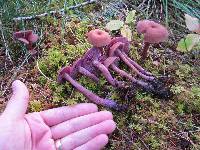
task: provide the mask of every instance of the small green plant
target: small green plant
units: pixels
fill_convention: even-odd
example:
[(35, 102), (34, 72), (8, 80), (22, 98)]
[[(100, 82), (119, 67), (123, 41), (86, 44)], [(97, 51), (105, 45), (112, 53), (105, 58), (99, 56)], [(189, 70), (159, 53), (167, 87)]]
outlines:
[(42, 109), (42, 105), (41, 101), (33, 100), (34, 101), (30, 101), (30, 108), (32, 112), (40, 112)]
[(185, 64), (179, 64), (179, 68), (180, 69), (176, 70), (176, 74), (180, 79), (187, 78), (191, 77), (191, 72), (193, 71), (193, 67), (189, 66), (191, 65)]
[(131, 41), (133, 37), (131, 28), (132, 28), (135, 23), (136, 19), (135, 21), (135, 15), (136, 11), (134, 10), (130, 11), (127, 14), (126, 19), (125, 17), (125, 22), (120, 20), (111, 20), (111, 21), (107, 23), (106, 28), (107, 29), (111, 31), (115, 31), (120, 30), (122, 36), (126, 37), (129, 41)]
[(185, 14), (185, 19), (186, 25), (187, 27), (190, 31), (198, 33), (199, 34), (189, 34), (184, 37), (184, 38), (179, 41), (177, 48), (178, 51), (185, 52), (190, 52), (195, 46), (199, 44), (200, 40), (200, 20), (194, 17), (192, 17), (187, 14)]
[(171, 91), (175, 94), (179, 94), (184, 91), (185, 91), (184, 87), (180, 85), (174, 85), (171, 87)]

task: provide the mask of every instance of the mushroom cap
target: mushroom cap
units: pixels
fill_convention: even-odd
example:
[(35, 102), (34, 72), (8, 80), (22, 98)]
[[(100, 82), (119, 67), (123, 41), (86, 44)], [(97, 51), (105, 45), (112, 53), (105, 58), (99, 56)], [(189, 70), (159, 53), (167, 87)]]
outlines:
[(26, 30), (22, 31), (19, 31), (14, 33), (13, 36), (14, 38), (26, 44), (33, 43), (37, 41), (39, 37), (36, 33), (35, 35), (32, 30)]
[(28, 41), (33, 42), (31, 43), (35, 43), (39, 38), (40, 37), (36, 34), (33, 33), (28, 36)]
[(83, 60), (80, 58), (74, 62), (72, 66), (70, 71), (70, 75), (72, 78), (76, 78), (76, 77), (79, 72), (80, 71), (78, 71), (80, 66), (82, 66)]
[(102, 47), (108, 45), (111, 41), (111, 35), (110, 37), (109, 33), (99, 29), (94, 29), (96, 30), (92, 30), (85, 35), (87, 35), (87, 39), (89, 43), (96, 47)]
[(58, 82), (59, 83), (63, 83), (64, 82), (63, 77), (64, 73), (70, 74), (71, 72), (71, 67), (67, 66), (63, 67), (58, 71), (58, 80), (57, 78)]
[(127, 38), (125, 37), (117, 37), (113, 38), (108, 46), (108, 48), (109, 54), (111, 50), (110, 49), (112, 46), (118, 42), (123, 43), (124, 47), (123, 45), (123, 51), (126, 53), (128, 53), (130, 48), (130, 44)]
[(99, 72), (97, 71), (98, 69), (94, 66), (92, 62), (96, 60), (97, 61), (101, 61), (102, 59), (102, 54), (100, 49), (96, 47), (92, 47), (92, 48), (88, 50), (82, 58), (83, 59), (82, 66), (83, 67), (92, 73), (96, 75), (98, 74), (95, 74)]
[(137, 27), (136, 27), (138, 32), (142, 34), (144, 34), (144, 41), (150, 43), (159, 43), (164, 41), (168, 38), (169, 34), (169, 33), (166, 27), (164, 27), (164, 26), (153, 21), (147, 20), (142, 20), (137, 23)]

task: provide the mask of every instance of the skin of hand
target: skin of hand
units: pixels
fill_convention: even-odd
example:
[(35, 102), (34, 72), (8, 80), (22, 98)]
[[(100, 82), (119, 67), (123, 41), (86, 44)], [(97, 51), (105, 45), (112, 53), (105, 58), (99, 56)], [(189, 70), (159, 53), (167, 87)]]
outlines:
[(13, 94), (9, 101), (5, 110), (0, 116), (0, 149), (7, 150), (57, 150), (55, 144), (58, 139), (59, 139), (62, 145), (62, 150), (99, 150), (103, 148), (108, 142), (108, 138), (107, 134), (111, 133), (115, 130), (116, 126), (112, 114), (108, 111), (102, 111), (98, 112), (98, 109), (96, 105), (90, 103), (86, 103), (70, 106), (65, 106), (58, 108), (51, 109), (44, 111), (25, 114), (27, 109), (29, 98), (29, 93), (27, 88), (20, 80), (15, 80), (12, 85)]

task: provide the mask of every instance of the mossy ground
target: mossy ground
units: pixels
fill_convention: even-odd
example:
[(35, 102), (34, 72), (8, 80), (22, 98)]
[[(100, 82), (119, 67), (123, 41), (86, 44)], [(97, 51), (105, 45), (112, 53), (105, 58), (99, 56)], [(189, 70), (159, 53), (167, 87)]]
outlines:
[[(166, 149), (174, 150), (185, 149), (200, 149), (200, 85), (199, 54), (194, 52), (183, 54), (174, 50), (171, 37), (168, 42), (150, 48), (149, 56), (143, 67), (157, 76), (168, 76), (169, 80), (169, 84), (174, 95), (169, 101), (154, 98), (150, 95), (139, 90), (121, 90), (114, 88), (101, 76), (99, 84), (94, 83), (89, 79), (85, 77), (80, 77), (77, 79), (81, 84), (102, 97), (111, 98), (121, 103), (130, 105), (126, 111), (120, 112), (111, 110), (117, 125), (117, 129), (110, 137), (110, 141), (105, 149), (112, 150), (122, 150), (149, 149), (153, 150)], [(13, 61), (18, 65), (9, 70), (4, 69), (1, 83), (2, 90), (1, 92), (2, 98), (0, 101), (0, 110), (2, 111), (9, 96), (10, 92), (9, 85), (16, 78), (24, 81), (30, 90), (30, 99), (29, 112), (45, 110), (50, 108), (79, 103), (88, 101), (82, 94), (77, 91), (68, 83), (60, 85), (56, 82), (57, 76), (57, 72), (61, 67), (72, 64), (76, 59), (81, 57), (91, 46), (87, 41), (85, 35), (90, 30), (96, 28), (104, 28), (105, 24), (109, 19), (118, 17), (115, 13), (107, 15), (106, 12), (101, 12), (100, 16), (89, 13), (96, 7), (93, 5), (86, 9), (87, 15), (84, 19), (73, 14), (71, 18), (49, 17), (44, 18), (41, 20), (36, 20), (24, 22), (23, 26), (27, 28), (34, 28), (36, 32), (40, 34), (40, 40), (37, 45), (38, 54), (34, 56), (30, 56), (26, 49), (19, 43), (12, 43), (8, 45), (12, 48)], [(142, 46), (142, 38), (136, 34), (134, 24), (132, 30), (134, 37), (129, 56), (139, 62), (140, 58), (139, 53)], [(17, 29), (21, 29), (21, 23), (15, 24)], [(117, 79), (123, 80), (123, 79), (112, 72)], [(102, 110), (108, 108), (98, 107)], [(125, 70), (127, 66), (122, 65)], [(159, 62), (158, 66), (155, 62)]]

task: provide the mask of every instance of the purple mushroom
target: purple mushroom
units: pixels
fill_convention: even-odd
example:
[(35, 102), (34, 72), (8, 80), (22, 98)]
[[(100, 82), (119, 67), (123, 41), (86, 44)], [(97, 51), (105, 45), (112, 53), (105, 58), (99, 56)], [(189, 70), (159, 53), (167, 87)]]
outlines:
[[(126, 88), (125, 83), (114, 78), (111, 74), (109, 70), (110, 69), (117, 73), (121, 76), (126, 78), (133, 83), (140, 86), (146, 91), (158, 94), (162, 93), (163, 95), (166, 94), (167, 89), (164, 89), (162, 84), (160, 84), (152, 74), (148, 72), (128, 56), (129, 48), (129, 43), (127, 39), (123, 37), (119, 37), (111, 39), (110, 35), (107, 32), (97, 29), (90, 31), (87, 35), (89, 43), (94, 46), (86, 52), (83, 57), (74, 62), (71, 66), (67, 66), (60, 69), (58, 73), (58, 83), (62, 83), (66, 81), (70, 82), (75, 88), (91, 101), (97, 104), (101, 105), (118, 110), (126, 109), (126, 106), (117, 104), (114, 100), (101, 98), (81, 85), (76, 80), (79, 76), (79, 74), (83, 75), (91, 79), (97, 83), (99, 82), (99, 76), (100, 74), (114, 87)], [(118, 67), (118, 62), (120, 60), (130, 67), (137, 75), (146, 81), (136, 79), (134, 77)]]
[[(58, 77), (58, 82), (61, 83), (64, 81), (68, 81), (69, 82), (79, 91), (83, 94), (90, 100), (97, 104), (98, 104), (119, 110), (123, 109), (125, 106), (117, 104), (117, 103), (110, 99), (105, 99), (101, 98), (87, 89), (81, 85), (76, 81), (74, 80), (77, 78), (78, 74), (81, 74), (86, 76), (97, 82), (99, 81), (98, 77), (101, 72), (103, 76), (104, 76), (109, 83), (114, 87), (124, 87), (124, 85), (119, 81), (113, 78), (108, 69), (103, 63), (100, 63), (104, 60), (105, 56), (102, 53), (103, 50), (105, 46), (109, 44), (110, 40), (110, 36), (105, 32), (101, 30), (96, 29), (91, 31), (87, 34), (89, 42), (94, 45), (93, 46), (93, 47), (87, 51), (83, 57), (79, 59), (75, 62), (73, 64), (71, 67), (67, 66), (62, 68), (59, 72)], [(97, 36), (94, 34), (98, 34)]]
[(147, 20), (142, 20), (137, 23), (137, 30), (139, 33), (144, 35), (144, 45), (141, 55), (143, 60), (146, 59), (148, 51), (150, 44), (159, 43), (164, 41), (168, 38), (169, 34), (168, 29), (163, 26), (153, 21)]
[(87, 98), (91, 101), (97, 104), (108, 107), (109, 108), (111, 108), (117, 110), (121, 110), (125, 109), (125, 106), (117, 104), (116, 102), (110, 99), (105, 99), (101, 98), (95, 94), (84, 87), (80, 84), (71, 76), (74, 73), (72, 72), (77, 72), (75, 71), (79, 69), (74, 68), (75, 70), (71, 69), (73, 68), (71, 67), (66, 66), (66, 67), (61, 68), (58, 73), (58, 82), (60, 83), (64, 83), (62, 82), (67, 81), (69, 82), (80, 92)]
[(29, 50), (31, 54), (35, 54), (37, 52), (34, 50), (33, 43), (34, 43), (38, 40), (39, 36), (36, 34), (32, 32), (34, 31), (30, 30), (26, 30), (24, 31), (19, 31), (14, 33), (13, 35), (14, 39), (18, 40), (19, 41), (20, 41), (26, 45), (28, 50)]
[(146, 80), (151, 81), (155, 79), (156, 78), (152, 76), (152, 74), (146, 71), (138, 64), (133, 60), (132, 59), (128, 57), (127, 53), (129, 52), (129, 44), (128, 40), (124, 37), (117, 37), (119, 38), (114, 38), (111, 42), (108, 47), (109, 49), (109, 57), (116, 56), (120, 58), (124, 63), (130, 67), (133, 71), (134, 72), (139, 76)]

